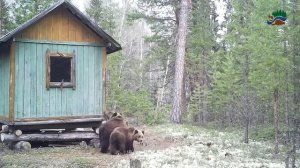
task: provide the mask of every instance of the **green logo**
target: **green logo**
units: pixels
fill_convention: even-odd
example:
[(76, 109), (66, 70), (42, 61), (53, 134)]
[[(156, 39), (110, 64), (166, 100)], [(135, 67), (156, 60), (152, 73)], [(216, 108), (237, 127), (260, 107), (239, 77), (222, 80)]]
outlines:
[(287, 15), (285, 11), (281, 10), (278, 10), (273, 12), (272, 11), (272, 15), (269, 15), (268, 18), (267, 24), (272, 25), (283, 25), (285, 24), (287, 19)]

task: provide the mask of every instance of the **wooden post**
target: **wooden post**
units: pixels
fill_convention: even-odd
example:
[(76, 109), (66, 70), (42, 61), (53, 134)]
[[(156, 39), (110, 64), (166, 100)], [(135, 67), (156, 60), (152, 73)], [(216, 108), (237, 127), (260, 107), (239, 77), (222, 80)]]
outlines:
[(11, 44), (10, 51), (10, 72), (9, 89), (9, 120), (12, 121), (14, 120), (14, 114), (15, 96), (15, 54), (16, 42), (13, 40)]

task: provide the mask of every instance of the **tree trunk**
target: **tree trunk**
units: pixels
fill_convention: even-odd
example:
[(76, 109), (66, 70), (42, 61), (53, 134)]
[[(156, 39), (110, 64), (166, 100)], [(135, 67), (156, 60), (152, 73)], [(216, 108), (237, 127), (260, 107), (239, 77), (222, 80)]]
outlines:
[(183, 88), (184, 66), (186, 50), (186, 43), (187, 31), (188, 27), (187, 27), (189, 4), (188, 0), (181, 0), (180, 5), (179, 23), (178, 30), (178, 44), (176, 53), (175, 74), (175, 80), (174, 95), (172, 111), (171, 116), (171, 120), (176, 123), (181, 123), (182, 117), (183, 104), (182, 99)]
[(245, 58), (244, 71), (244, 86), (243, 91), (244, 89), (243, 107), (244, 114), (245, 120), (245, 125), (244, 130), (245, 128), (244, 137), (244, 142), (247, 143), (249, 142), (249, 120), (250, 122), (249, 115), (249, 82), (249, 55), (247, 54), (245, 54)]
[(158, 111), (158, 110), (161, 105), (164, 95), (165, 88), (167, 76), (169, 68), (170, 59), (170, 55), (168, 55), (167, 60), (166, 66), (165, 73), (163, 81), (162, 90), (160, 96), (158, 98), (156, 107), (156, 111)]
[(274, 115), (274, 120), (275, 142), (275, 154), (278, 154), (279, 150), (278, 147), (279, 143), (278, 139), (280, 138), (278, 136), (279, 132), (279, 93), (278, 88), (275, 88), (273, 94), (273, 99)]
[(142, 22), (141, 21), (142, 27), (141, 31), (140, 46), (140, 63), (139, 67), (140, 69), (140, 88), (142, 88), (143, 84), (143, 56), (144, 58), (143, 54), (144, 50), (143, 42), (144, 38), (143, 40), (144, 33), (143, 31), (144, 27), (144, 23)]

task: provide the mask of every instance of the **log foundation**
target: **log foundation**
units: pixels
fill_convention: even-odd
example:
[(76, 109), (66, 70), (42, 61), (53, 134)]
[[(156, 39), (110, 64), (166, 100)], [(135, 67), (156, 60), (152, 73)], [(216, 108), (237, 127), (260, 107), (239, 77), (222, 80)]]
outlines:
[(51, 142), (64, 142), (69, 141), (67, 142), (78, 141), (82, 141), (94, 139), (100, 137), (95, 132), (89, 131), (75, 131), (73, 132), (53, 133), (46, 133), (48, 132), (43, 133), (39, 133), (23, 134), (19, 136), (14, 135), (16, 134), (5, 133), (1, 133), (1, 142), (7, 143), (9, 142), (13, 142), (26, 141), (30, 142), (34, 141)]

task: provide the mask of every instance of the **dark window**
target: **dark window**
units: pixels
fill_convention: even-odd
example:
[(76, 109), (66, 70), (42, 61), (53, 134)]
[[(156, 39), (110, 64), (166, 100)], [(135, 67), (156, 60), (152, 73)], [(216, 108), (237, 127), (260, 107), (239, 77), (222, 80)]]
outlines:
[(57, 57), (50, 57), (50, 70), (51, 68), (50, 75), (50, 82), (71, 82), (71, 58)]
[(75, 89), (75, 61), (75, 54), (73, 53), (58, 53), (60, 52), (54, 53), (50, 53), (48, 49), (46, 56), (47, 54), (47, 72), (46, 81), (47, 81), (46, 85), (48, 89), (52, 87), (61, 88), (70, 87), (74, 89)]

